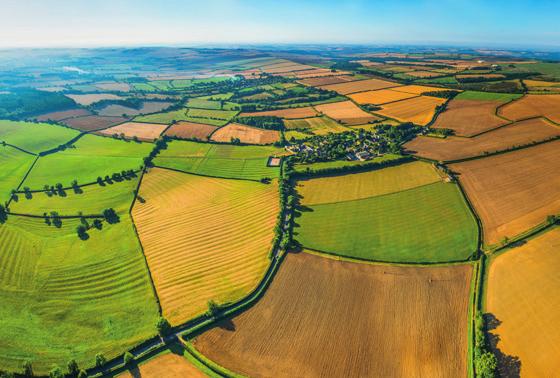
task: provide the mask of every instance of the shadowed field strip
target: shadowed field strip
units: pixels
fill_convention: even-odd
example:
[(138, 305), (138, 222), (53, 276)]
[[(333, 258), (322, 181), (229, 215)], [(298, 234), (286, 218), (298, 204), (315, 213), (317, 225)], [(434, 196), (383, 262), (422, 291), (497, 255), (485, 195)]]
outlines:
[(231, 370), (252, 377), (364, 377), (368, 376), (391, 377), (464, 377), (467, 373), (467, 310), (472, 269), (470, 265), (443, 267), (402, 267), (341, 262), (305, 253), (289, 254), (263, 298), (253, 308), (197, 337), (194, 343), (198, 350), (214, 361)]
[(174, 324), (178, 324), (204, 312), (210, 299), (221, 303), (234, 301), (244, 296), (257, 285), (269, 263), (267, 256), (270, 249), (276, 217), (279, 210), (277, 187), (276, 183), (268, 185), (244, 181), (203, 177), (155, 168), (143, 177), (139, 195), (147, 202), (137, 202), (134, 207), (133, 214), (165, 316)]

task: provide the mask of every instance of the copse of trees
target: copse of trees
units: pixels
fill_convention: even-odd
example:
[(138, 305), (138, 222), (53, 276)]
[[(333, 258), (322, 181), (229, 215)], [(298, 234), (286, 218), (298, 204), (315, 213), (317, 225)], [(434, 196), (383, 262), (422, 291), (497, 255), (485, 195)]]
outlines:
[(235, 117), (234, 120), (236, 122), (263, 129), (270, 130), (277, 130), (279, 131), (284, 129), (284, 125), (283, 121), (280, 117), (272, 116), (246, 116), (244, 117)]
[(489, 350), (486, 340), (485, 329), (485, 319), (481, 313), (477, 313), (475, 320), (475, 336), (474, 357), (475, 371), (476, 377), (487, 378), (493, 378), (496, 376), (497, 362), (495, 355)]
[(2, 224), (6, 222), (8, 217), (7, 211), (5, 207), (5, 206), (0, 204), (0, 224)]
[(444, 90), (440, 91), (433, 91), (423, 92), (422, 95), (426, 96), (442, 98), (448, 99), (452, 99), (453, 98), (460, 93), (459, 91), (451, 90)]

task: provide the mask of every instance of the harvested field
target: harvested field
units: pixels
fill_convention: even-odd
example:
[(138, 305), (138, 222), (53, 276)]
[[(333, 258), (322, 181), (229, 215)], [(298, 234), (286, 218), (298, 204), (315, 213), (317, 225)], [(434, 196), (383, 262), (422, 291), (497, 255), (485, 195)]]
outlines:
[(251, 144), (271, 144), (280, 140), (280, 133), (275, 130), (267, 130), (236, 123), (232, 123), (218, 129), (211, 135), (211, 140), (221, 142), (230, 143), (234, 138), (239, 139), (240, 143)]
[(351, 101), (343, 101), (339, 102), (317, 105), (314, 107), (318, 112), (322, 113), (335, 120), (343, 124), (352, 125), (358, 125), (381, 119), (379, 117), (369, 114), (361, 109)]
[(211, 125), (182, 121), (173, 125), (168, 129), (166, 130), (165, 135), (166, 135), (183, 139), (192, 139), (207, 140), (209, 135), (217, 129), (219, 128)]
[(554, 138), (560, 137), (560, 126), (557, 126), (541, 118), (537, 118), (514, 123), (472, 138), (453, 137), (453, 136), (443, 139), (439, 138), (420, 136), (408, 143), (404, 146), (408, 152), (429, 159), (441, 161), (448, 161), (455, 160), (477, 156), (481, 156), (488, 153), (507, 150), (517, 146), (527, 145), (537, 142), (545, 141)]
[(388, 89), (374, 91), (362, 92), (349, 95), (350, 98), (359, 104), (374, 104), (378, 105), (401, 100), (419, 96), (414, 94), (396, 91)]
[(523, 82), (527, 87), (529, 91), (537, 92), (541, 92), (560, 93), (560, 82), (550, 82), (546, 81), (530, 80), (524, 79)]
[(337, 84), (328, 85), (320, 86), (319, 87), (326, 90), (331, 90), (343, 95), (347, 95), (347, 94), (366, 91), (382, 89), (393, 87), (400, 86), (400, 84), (395, 82), (391, 82), (383, 80), (377, 79), (368, 79), (364, 80), (360, 80)]
[(81, 105), (87, 106), (99, 101), (104, 100), (120, 100), (124, 98), (115, 94), (105, 93), (94, 93), (92, 94), (67, 94), (66, 96), (73, 100), (77, 103)]
[(456, 135), (469, 137), (494, 129), (510, 122), (495, 115), (496, 108), (502, 104), (502, 101), (484, 101), (463, 99), (455, 98), (449, 102), (445, 111), (439, 114), (433, 126), (435, 128), (445, 128), (453, 130)]
[(198, 176), (155, 168), (144, 176), (139, 193), (146, 203), (136, 202), (132, 213), (144, 250), (165, 317), (173, 324), (179, 324), (206, 311), (208, 301), (213, 300), (219, 303), (232, 302), (245, 296), (256, 287), (269, 263), (268, 255), (273, 237), (273, 231), (279, 209), (278, 188), (276, 183), (264, 184), (240, 180), (230, 180)]
[(203, 373), (184, 357), (184, 356), (172, 353), (166, 353), (140, 364), (137, 369), (133, 372), (128, 371), (117, 376), (119, 378), (187, 378), (205, 378), (208, 376)]
[(392, 377), (458, 377), (467, 375), (467, 321), (469, 291), (472, 269), (470, 265), (446, 267), (404, 267), (361, 264), (334, 260), (305, 253), (288, 255), (264, 296), (256, 305), (229, 321), (198, 336), (194, 342), (195, 347), (207, 357), (230, 370), (252, 377), (364, 377), (369, 376)]
[(425, 126), (433, 119), (436, 107), (445, 103), (446, 99), (425, 96), (422, 96), (387, 104), (382, 106), (382, 110), (377, 110), (376, 113), (392, 118), (396, 119), (402, 122), (412, 122), (419, 125)]
[(327, 117), (314, 117), (310, 118), (299, 119), (289, 120), (285, 120), (284, 122), (286, 130), (304, 130), (309, 131), (316, 135), (325, 135), (330, 132), (335, 133), (347, 131), (349, 130), (348, 128)]
[(130, 138), (136, 137), (141, 140), (152, 141), (158, 138), (161, 134), (168, 126), (161, 124), (157, 124), (134, 122), (125, 122), (125, 123), (100, 131), (101, 134), (110, 136), (116, 134), (120, 135), (124, 134), (125, 137)]
[(304, 85), (313, 86), (321, 86), (333, 84), (337, 84), (351, 81), (356, 79), (352, 76), (348, 76), (342, 75), (343, 76), (338, 76), (322, 77), (302, 79), (298, 81), (300, 83)]
[(405, 85), (407, 86), (402, 86), (395, 88), (394, 89), (394, 90), (413, 94), (420, 95), (426, 92), (431, 92), (446, 91), (450, 90), (447, 88), (435, 87), (416, 85)]
[(432, 165), (424, 162), (416, 161), (396, 166), (385, 168), (381, 171), (375, 170), (356, 174), (322, 177), (297, 181), (297, 192), (302, 196), (301, 204), (305, 206), (354, 200), (398, 192), (424, 185), (441, 181), (442, 177)]
[(560, 124), (560, 95), (527, 95), (500, 108), (498, 114), (512, 120), (518, 120), (531, 117), (542, 116), (546, 117), (555, 122)]
[(444, 76), (440, 73), (431, 71), (412, 71), (405, 73), (409, 76), (415, 77), (418, 78), (431, 78), (440, 76)]
[(87, 116), (92, 115), (92, 113), (85, 109), (71, 109), (73, 110), (60, 111), (48, 113), (35, 117), (36, 121), (46, 121), (50, 120), (55, 121), (59, 121), (71, 118)]
[(96, 116), (95, 115), (82, 117), (72, 118), (61, 121), (68, 126), (82, 131), (92, 131), (99, 130), (119, 124), (127, 121), (127, 118), (119, 117), (114, 117)]
[(560, 229), (556, 228), (530, 240), (525, 244), (508, 251), (494, 258), (490, 266), (487, 280), (486, 311), (499, 321), (496, 328), (490, 331), (494, 338), (498, 338), (497, 344), (500, 376), (513, 376), (511, 366), (503, 356), (517, 356), (520, 362), (520, 377), (551, 377), (557, 374), (559, 366), (558, 355), (560, 351), (560, 330), (558, 326), (558, 308), (560, 308), (560, 277), (558, 273), (560, 266)]
[(244, 112), (240, 114), (241, 117), (258, 116), (274, 116), (287, 119), (294, 119), (312, 117), (316, 116), (317, 112), (312, 107), (308, 106), (308, 107), (291, 108), (276, 110), (269, 111), (251, 112)]
[(560, 213), (560, 199), (557, 195), (560, 191), (560, 161), (557, 156), (560, 148), (560, 141), (554, 141), (540, 145), (490, 157), (449, 165), (450, 169), (459, 174), (459, 179), (482, 222), (484, 230), (484, 242), (488, 245), (496, 244), (504, 237), (513, 237), (545, 221), (548, 215)]

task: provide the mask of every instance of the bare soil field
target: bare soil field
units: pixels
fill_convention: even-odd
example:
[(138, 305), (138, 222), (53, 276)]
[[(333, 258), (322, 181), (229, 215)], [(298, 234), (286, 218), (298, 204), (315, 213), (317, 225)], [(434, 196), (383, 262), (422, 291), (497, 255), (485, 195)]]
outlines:
[(373, 90), (384, 89), (386, 88), (400, 86), (401, 84), (378, 79), (368, 79), (364, 80), (360, 80), (343, 83), (329, 85), (319, 86), (322, 89), (335, 91), (340, 94), (345, 95), (353, 93)]
[(441, 177), (435, 168), (430, 163), (417, 161), (386, 168), (381, 171), (377, 170), (356, 174), (322, 177), (297, 181), (297, 191), (302, 196), (301, 204), (308, 206), (320, 204), (355, 200), (397, 192), (440, 181)]
[(420, 136), (404, 145), (408, 152), (429, 159), (441, 161), (448, 161), (483, 155), (489, 153), (511, 149), (512, 147), (526, 145), (536, 142), (544, 141), (556, 137), (560, 136), (560, 127), (540, 118), (517, 122), (500, 128), (471, 138), (455, 137), (451, 136), (444, 139), (431, 137)]
[(143, 177), (139, 194), (146, 202), (135, 202), (132, 213), (162, 307), (164, 316), (173, 324), (178, 324), (207, 311), (207, 301), (213, 300), (220, 304), (240, 299), (256, 287), (270, 262), (267, 256), (270, 249), (277, 215), (279, 210), (278, 189), (277, 183), (265, 184), (242, 180), (221, 179), (188, 174), (154, 167)]
[(148, 141), (152, 141), (158, 138), (167, 126), (162, 124), (145, 123), (135, 122), (125, 122), (125, 123), (99, 131), (100, 135), (101, 134), (110, 136), (116, 134), (124, 134), (125, 137), (130, 138), (136, 137), (141, 140)]
[(377, 110), (376, 113), (392, 118), (396, 119), (402, 122), (411, 122), (423, 126), (428, 124), (434, 116), (436, 106), (443, 104), (446, 100), (445, 99), (425, 96), (422, 96), (387, 104), (382, 106), (382, 110)]
[(527, 95), (506, 105), (499, 109), (499, 114), (511, 120), (518, 120), (531, 117), (540, 116), (544, 116), (557, 123), (560, 123), (560, 95)]
[(167, 353), (165, 354), (151, 359), (137, 367), (131, 369), (127, 372), (118, 375), (118, 378), (159, 378), (163, 377), (170, 378), (204, 378), (208, 377), (198, 369), (183, 356), (172, 353)]
[(359, 104), (373, 104), (378, 105), (401, 100), (419, 96), (414, 94), (396, 91), (389, 89), (382, 89), (384, 90), (370, 91), (357, 93), (349, 95), (350, 98)]
[(216, 130), (211, 136), (211, 140), (219, 142), (224, 142), (228, 143), (231, 142), (232, 138), (238, 138), (241, 143), (254, 144), (270, 144), (280, 140), (280, 133), (275, 130), (267, 130), (258, 128), (236, 123), (231, 123)]
[(520, 362), (520, 377), (551, 377), (556, 375), (560, 366), (558, 358), (560, 351), (560, 329), (558, 325), (558, 309), (560, 305), (560, 276), (558, 272), (560, 268), (560, 229), (556, 228), (529, 240), (526, 244), (508, 251), (494, 259), (490, 265), (487, 281), (486, 311), (497, 320), (498, 326), (491, 331), (491, 339), (497, 340), (497, 354), (501, 376), (514, 376), (508, 366), (506, 355), (518, 357)]
[(84, 131), (91, 131), (98, 130), (113, 126), (127, 121), (127, 118), (119, 117), (112, 117), (98, 116), (93, 115), (89, 116), (79, 117), (73, 118), (69, 118), (62, 121), (66, 125), (73, 128)]
[(488, 246), (501, 241), (503, 237), (513, 237), (545, 221), (547, 216), (560, 213), (560, 199), (557, 195), (560, 191), (560, 160), (557, 155), (560, 150), (560, 140), (503, 154), (475, 160), (449, 165), (450, 169), (459, 174), (459, 179), (482, 222), (484, 230), (484, 241)]
[(455, 135), (465, 136), (469, 137), (495, 128), (507, 124), (508, 121), (495, 115), (496, 108), (504, 102), (500, 101), (491, 101), (469, 100), (453, 99), (447, 106), (446, 110), (440, 114), (434, 123), (433, 128), (447, 128), (455, 131)]
[(317, 111), (309, 106), (308, 107), (290, 108), (286, 109), (274, 110), (270, 111), (250, 112), (245, 112), (240, 114), (240, 117), (257, 116), (274, 116), (287, 119), (294, 119), (312, 117), (317, 116)]
[(467, 313), (472, 267), (468, 265), (445, 267), (405, 267), (363, 264), (339, 261), (302, 252), (288, 255), (270, 287), (256, 305), (240, 315), (197, 337), (194, 344), (197, 349), (212, 360), (233, 371), (252, 377), (363, 377), (368, 376), (391, 377), (458, 377), (467, 375)]
[(331, 118), (343, 124), (352, 125), (356, 125), (368, 123), (375, 120), (379, 120), (380, 118), (366, 112), (361, 109), (351, 101), (344, 101), (340, 102), (324, 104), (315, 106), (315, 110), (326, 115)]
[(194, 139), (207, 140), (209, 135), (219, 127), (204, 124), (182, 121), (171, 126), (164, 134), (169, 136), (174, 137), (185, 139)]
[(73, 100), (77, 103), (82, 105), (87, 106), (99, 101), (104, 100), (119, 100), (124, 98), (115, 94), (105, 93), (94, 93), (92, 94), (69, 94), (65, 95)]
[(92, 115), (92, 113), (85, 109), (71, 109), (73, 110), (60, 111), (43, 114), (34, 118), (39, 121), (46, 121), (50, 120), (55, 121), (59, 121), (70, 118), (80, 117)]
[(334, 76), (324, 77), (310, 78), (299, 80), (299, 83), (310, 86), (321, 86), (326, 85), (337, 84), (352, 81), (356, 79), (352, 76), (348, 76), (342, 75), (344, 76)]

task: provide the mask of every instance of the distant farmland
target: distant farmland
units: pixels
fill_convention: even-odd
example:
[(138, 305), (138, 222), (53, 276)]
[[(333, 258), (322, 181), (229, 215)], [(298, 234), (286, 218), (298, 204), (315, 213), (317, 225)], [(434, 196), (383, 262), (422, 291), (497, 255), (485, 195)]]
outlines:
[(238, 316), (197, 337), (194, 343), (197, 349), (210, 359), (235, 372), (253, 377), (386, 376), (402, 376), (457, 377), (467, 375), (467, 311), (471, 271), (471, 265), (426, 268), (360, 264), (338, 261), (303, 253), (288, 255), (271, 286), (255, 306)]

